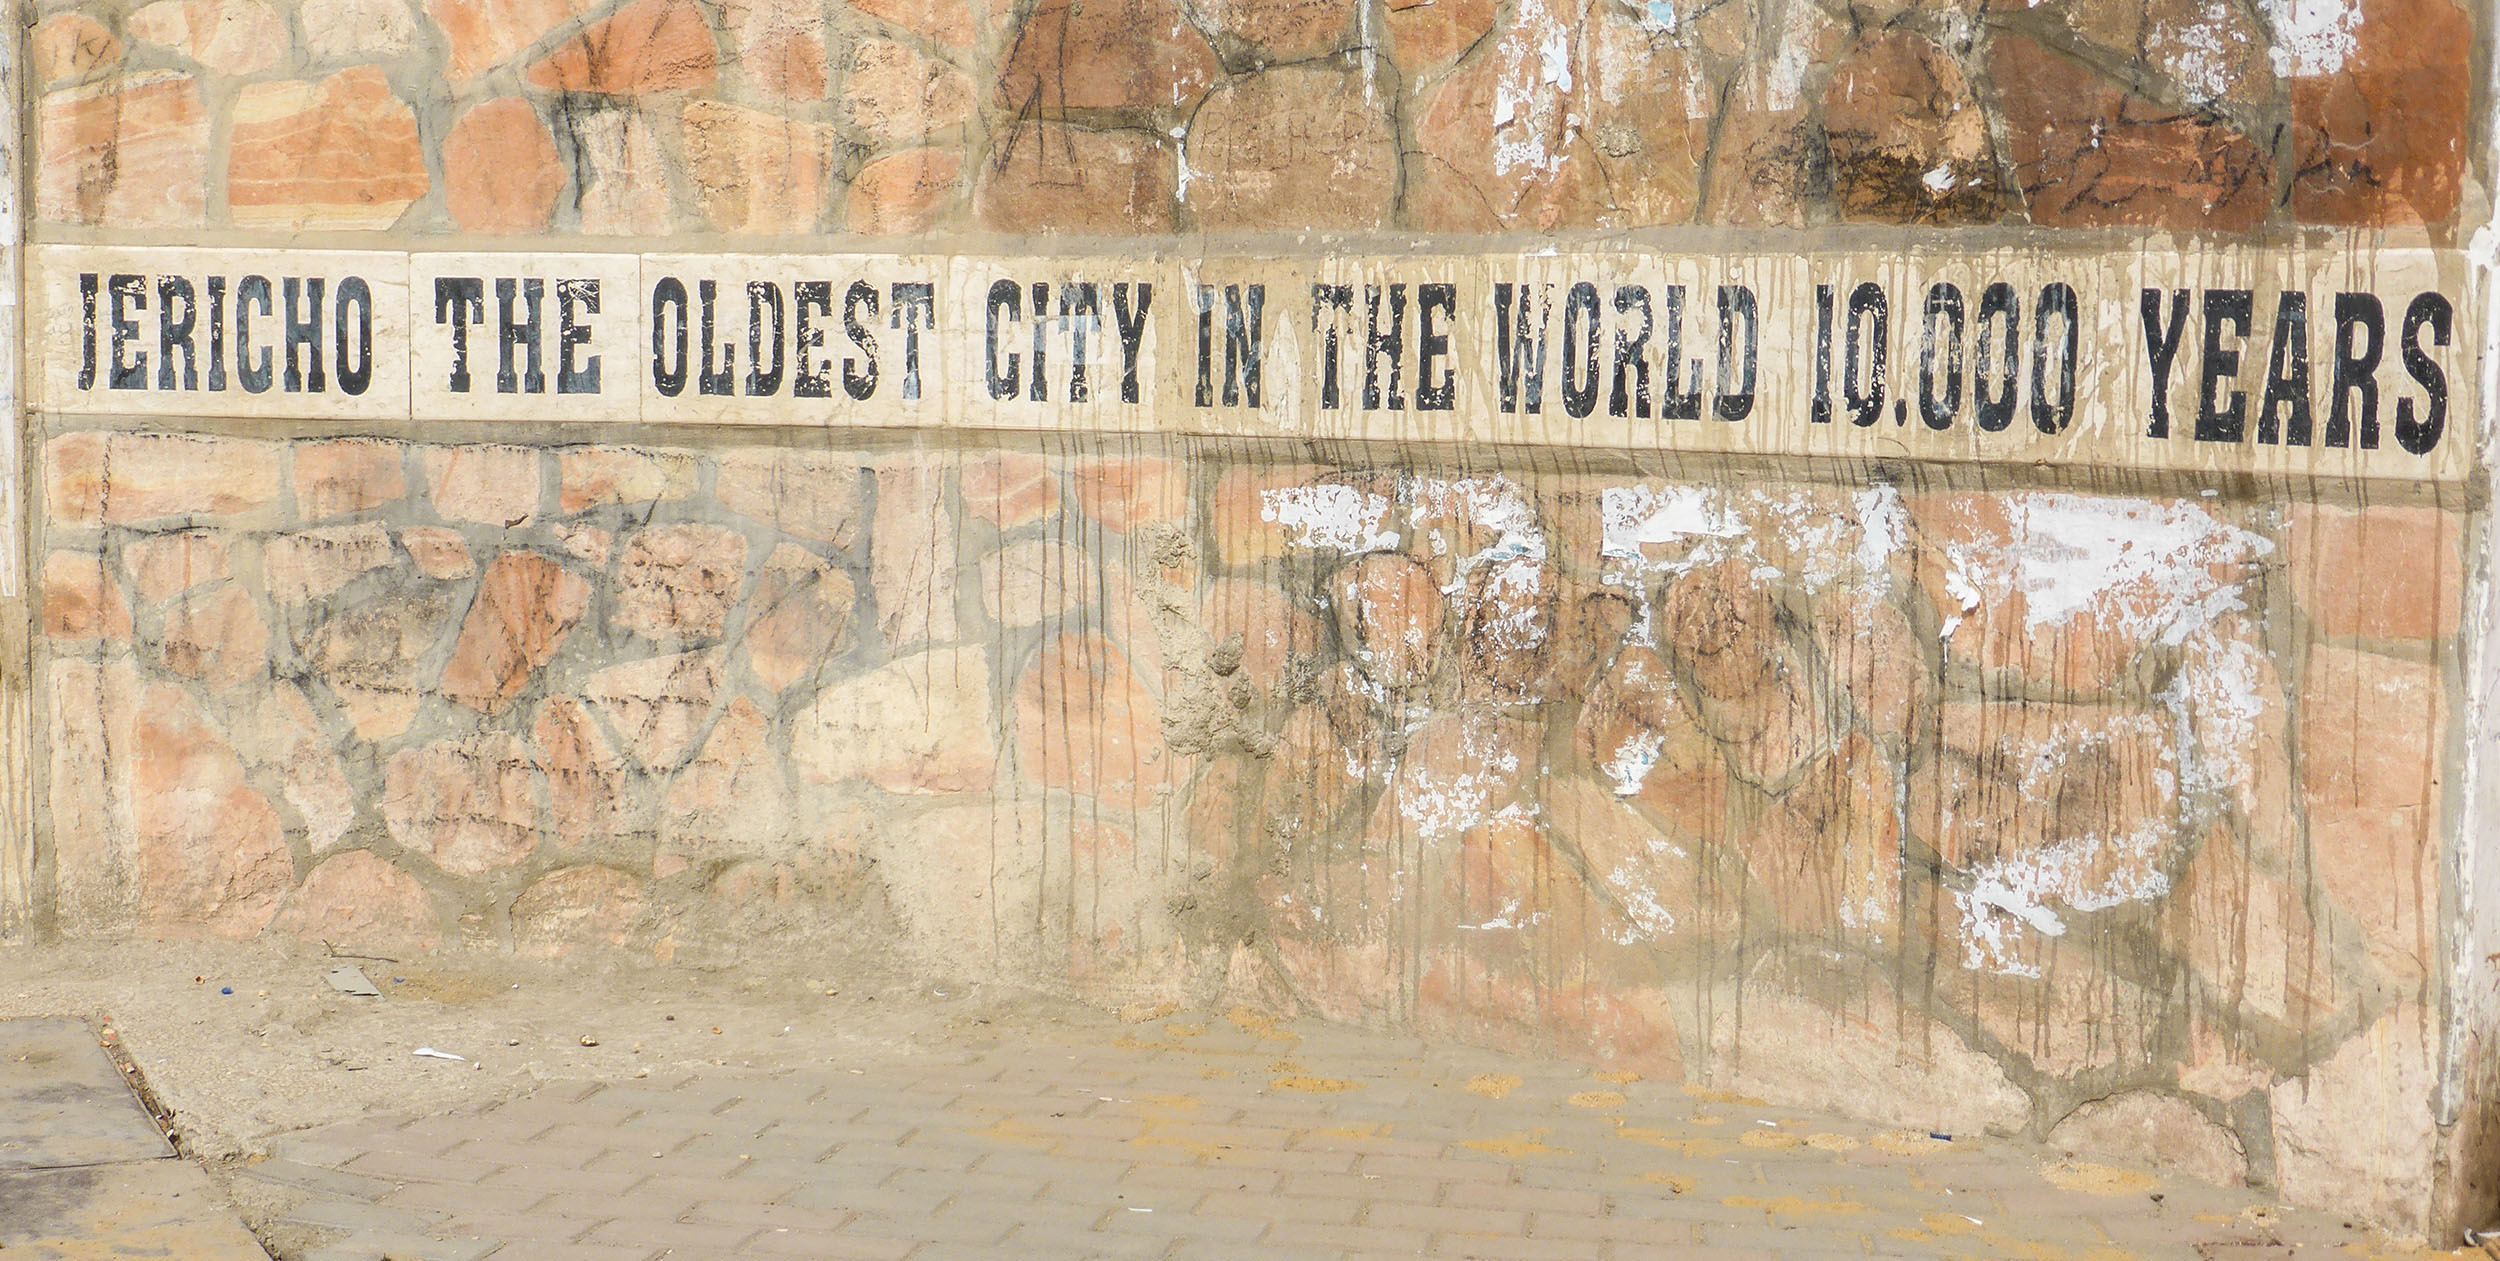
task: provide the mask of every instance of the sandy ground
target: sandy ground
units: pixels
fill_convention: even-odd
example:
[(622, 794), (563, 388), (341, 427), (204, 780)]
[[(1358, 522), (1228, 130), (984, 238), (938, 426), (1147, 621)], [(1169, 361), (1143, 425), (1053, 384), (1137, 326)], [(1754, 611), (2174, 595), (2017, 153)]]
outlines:
[[(147, 942), (0, 949), (0, 1019), (46, 1016), (82, 1017), (125, 1048), (171, 1121), (177, 1147), (215, 1168), (264, 1156), (272, 1136), (376, 1113), (478, 1107), (521, 1095), (550, 1080), (613, 1081), (685, 1069), (717, 1075), (892, 1061), (925, 1046), (983, 1046), (1038, 1021), (1104, 1021), (1110, 1016), (1024, 992), (908, 979), (901, 970), (872, 963), (794, 969), (764, 955), (716, 970), (615, 959), (540, 961), (503, 955), (453, 954), (398, 960), (330, 956), (320, 945), (273, 941), (238, 944)], [(350, 997), (329, 985), (324, 974), (339, 964), (354, 964), (383, 992), (379, 998)], [(463, 1057), (456, 1061), (417, 1055), (421, 1047)]]

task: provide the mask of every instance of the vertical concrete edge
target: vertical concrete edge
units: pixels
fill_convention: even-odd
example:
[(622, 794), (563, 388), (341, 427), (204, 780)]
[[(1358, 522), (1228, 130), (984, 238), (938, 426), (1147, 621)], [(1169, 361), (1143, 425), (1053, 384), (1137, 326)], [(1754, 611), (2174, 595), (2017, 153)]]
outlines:
[(32, 671), (27, 553), (25, 412), (19, 387), (23, 356), (23, 217), (28, 170), (23, 158), (31, 142), (26, 46), (33, 19), (28, 0), (9, 0), (5, 38), (0, 38), (0, 98), (5, 98), (10, 124), (0, 131), (0, 338), (5, 338), (10, 353), (0, 355), (0, 942), (33, 937), (43, 922), (33, 809)]

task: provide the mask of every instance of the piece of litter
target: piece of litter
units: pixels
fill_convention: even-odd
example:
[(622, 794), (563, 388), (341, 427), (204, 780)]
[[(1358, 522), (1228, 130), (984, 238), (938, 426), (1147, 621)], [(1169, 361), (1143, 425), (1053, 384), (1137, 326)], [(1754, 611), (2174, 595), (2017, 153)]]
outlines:
[(334, 990), (347, 995), (361, 997), (379, 997), (381, 992), (360, 969), (352, 965), (340, 965), (329, 968), (324, 975), (324, 979)]
[(419, 1047), (412, 1054), (418, 1057), (430, 1058), (458, 1062), (466, 1062), (466, 1057), (428, 1047)]
[(1968, 1221), (1975, 1226), (1984, 1225), (1981, 1219), (1964, 1215), (1964, 1220)]
[(1758, 1120), (1757, 1124), (1765, 1127), (1774, 1128), (1778, 1128), (1778, 1122), (1767, 1120)]
[(1947, 1142), (1953, 1141), (1952, 1135), (1946, 1133), (1936, 1132), (1929, 1132), (1928, 1137), (1935, 1140)]
[(220, 993), (224, 996), (232, 996), (235, 991), (230, 987), (221, 987)]
[(1128, 1211), (1135, 1213), (1150, 1213), (1154, 1211), (1152, 1208), (1147, 1207), (1129, 1206)]

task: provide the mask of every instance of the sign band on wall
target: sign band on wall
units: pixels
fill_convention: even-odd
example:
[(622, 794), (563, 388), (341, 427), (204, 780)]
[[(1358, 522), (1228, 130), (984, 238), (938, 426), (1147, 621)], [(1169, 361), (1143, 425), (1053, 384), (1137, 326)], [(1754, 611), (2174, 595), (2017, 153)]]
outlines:
[(1963, 460), (2455, 481), (2470, 473), (2475, 439), (2472, 306), (2457, 297), (2463, 266), (2435, 250), (1995, 251), (1802, 255), (1591, 253), (1279, 257), (1048, 257), (279, 251), (53, 245), (36, 248), (34, 407), (52, 414), (375, 421), (462, 420), (990, 428), (1488, 442), (1835, 457)]

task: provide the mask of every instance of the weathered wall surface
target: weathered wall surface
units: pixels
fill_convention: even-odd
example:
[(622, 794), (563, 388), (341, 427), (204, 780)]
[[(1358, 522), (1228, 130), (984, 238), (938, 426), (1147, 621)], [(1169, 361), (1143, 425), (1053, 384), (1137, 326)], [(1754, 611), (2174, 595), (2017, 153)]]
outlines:
[[(123, 424), (52, 417), (33, 422), (40, 911), (63, 934), (289, 932), (398, 947), (623, 948), (717, 962), (757, 943), (868, 936), (932, 967), (1075, 985), (1099, 996), (1235, 997), (1579, 1056), (1927, 1127), (2012, 1129), (2235, 1177), (2414, 1229), (2488, 1218), (2495, 1197), (2472, 1145), (2488, 1054), (2458, 989), (2465, 612), (2486, 514), (2465, 488), (2221, 478), (2085, 479), (1914, 465), (1087, 437), (1020, 439), (548, 425)], [(2452, 0), (1843, 4), (1072, 0), (775, 5), (687, 0), (90, 0), (40, 5), (29, 86), (37, 240), (244, 245), (614, 237), (699, 251), (805, 238), (811, 249), (1036, 234), (1427, 232), (1534, 249), (1547, 232), (1698, 224), (1817, 232), (1835, 225), (2153, 229), (2407, 228), (2451, 244), (2483, 213), (2469, 148), (2480, 30)]]

